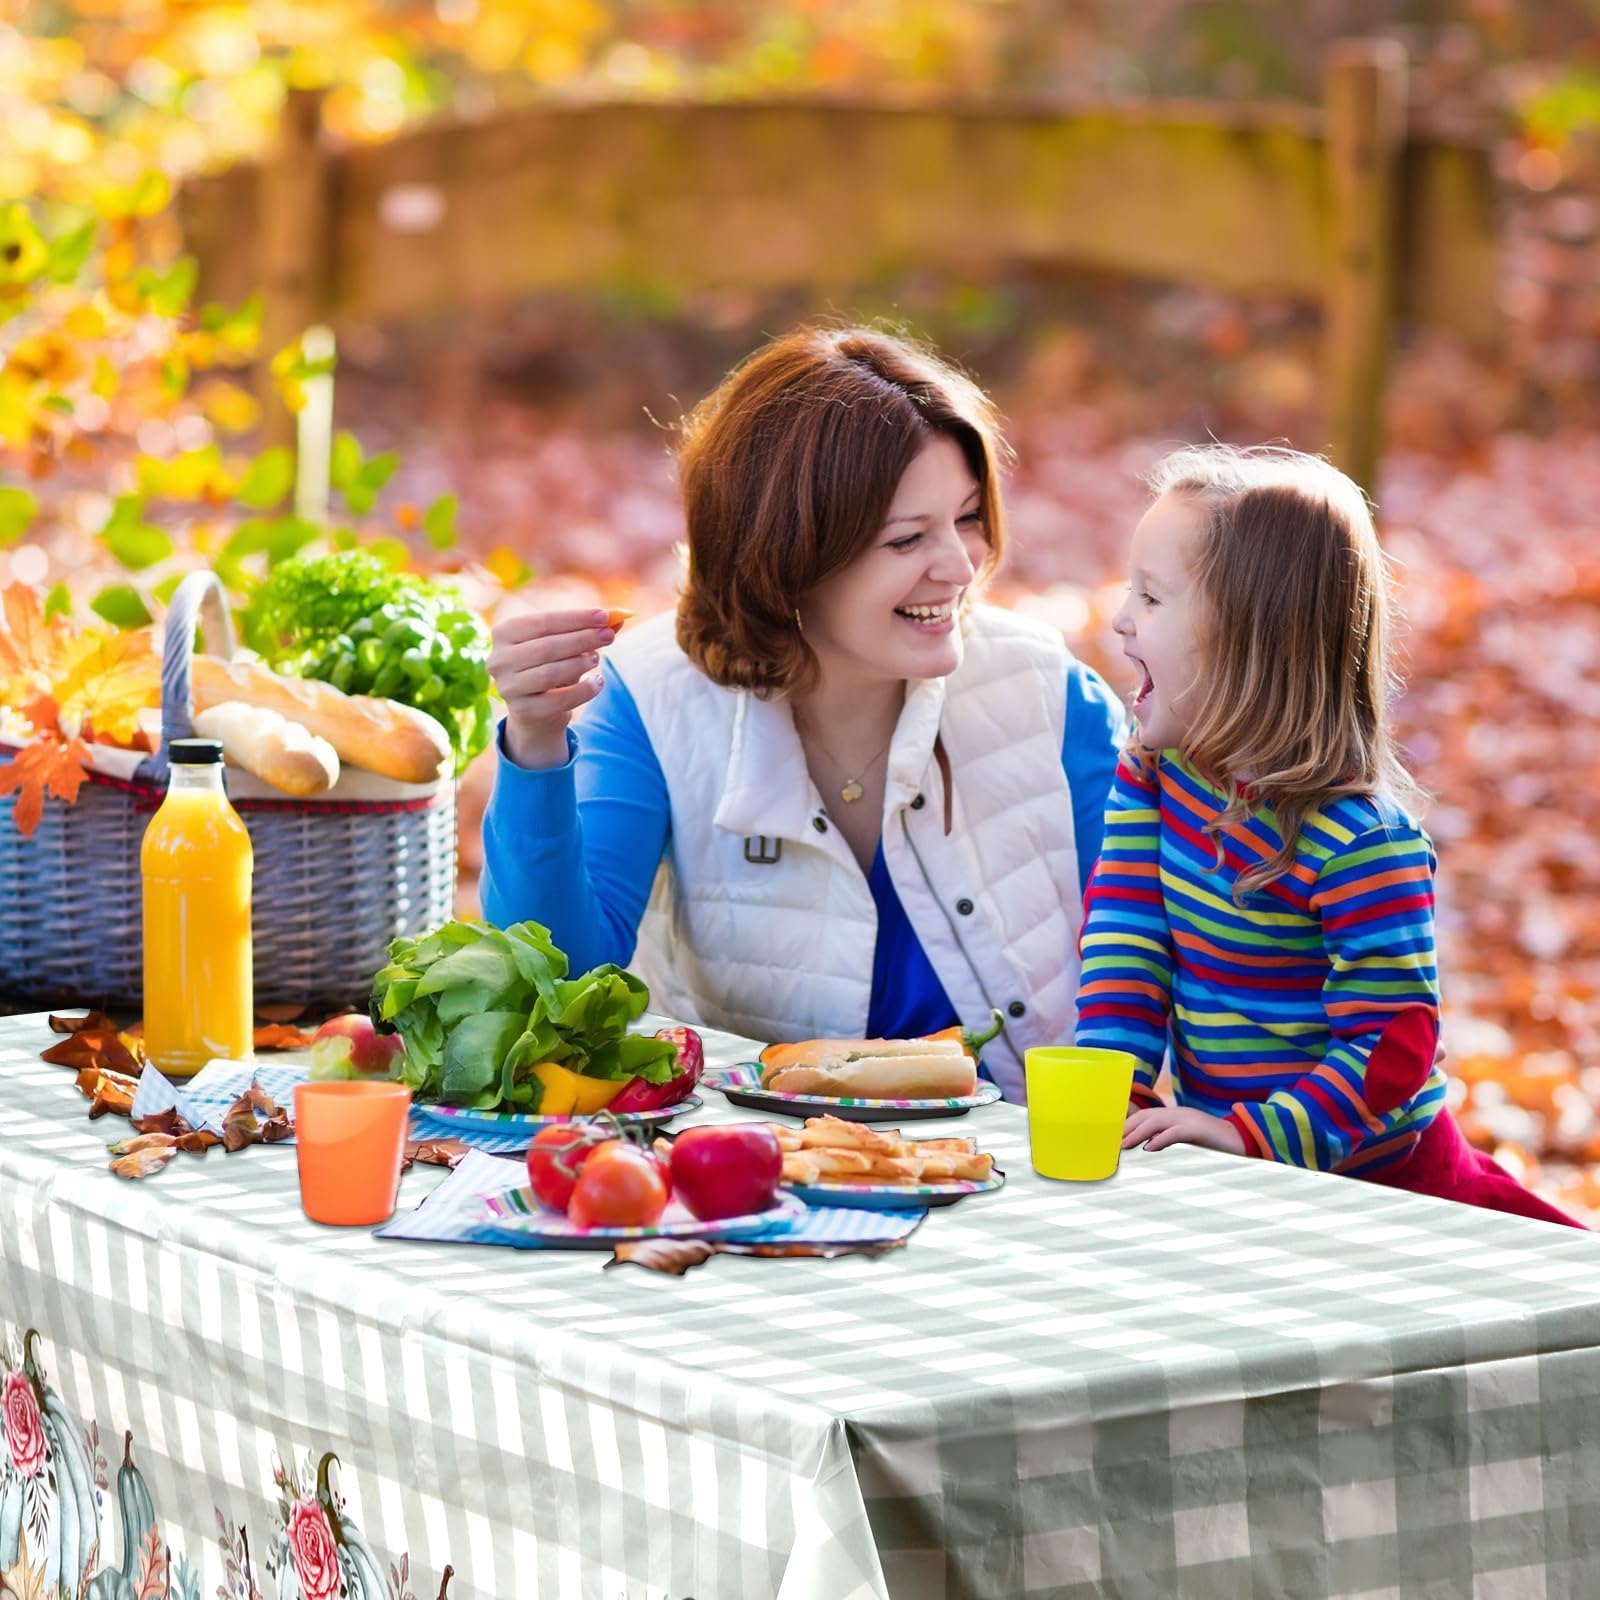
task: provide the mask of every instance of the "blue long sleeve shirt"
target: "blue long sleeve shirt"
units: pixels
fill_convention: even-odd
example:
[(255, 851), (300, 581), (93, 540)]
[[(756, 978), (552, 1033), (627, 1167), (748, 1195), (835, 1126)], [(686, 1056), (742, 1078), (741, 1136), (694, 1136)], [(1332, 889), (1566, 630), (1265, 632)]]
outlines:
[[(670, 807), (666, 781), (633, 698), (621, 678), (605, 666), (603, 687), (568, 740), (567, 763), (535, 772), (519, 767), (506, 756), (501, 728), (494, 790), (483, 823), (484, 861), (479, 891), (486, 919), (500, 925), (531, 918), (547, 926), (577, 972), (607, 961), (627, 965), (669, 835)], [(912, 1037), (981, 1018), (958, 1019), (896, 895), (880, 846), (867, 879), (879, 916), (867, 1027), (871, 1037)], [(1105, 807), (1126, 730), (1123, 706), (1102, 677), (1076, 661), (1069, 667), (1062, 762), (1072, 795), (1081, 892), (1100, 852)]]

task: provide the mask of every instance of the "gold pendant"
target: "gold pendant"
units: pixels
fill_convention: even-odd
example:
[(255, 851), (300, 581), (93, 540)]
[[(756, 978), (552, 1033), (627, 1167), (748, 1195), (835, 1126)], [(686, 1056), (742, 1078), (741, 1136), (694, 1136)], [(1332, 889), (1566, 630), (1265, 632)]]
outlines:
[(841, 797), (847, 803), (853, 803), (859, 800), (865, 792), (861, 783), (856, 778), (849, 778), (841, 790)]

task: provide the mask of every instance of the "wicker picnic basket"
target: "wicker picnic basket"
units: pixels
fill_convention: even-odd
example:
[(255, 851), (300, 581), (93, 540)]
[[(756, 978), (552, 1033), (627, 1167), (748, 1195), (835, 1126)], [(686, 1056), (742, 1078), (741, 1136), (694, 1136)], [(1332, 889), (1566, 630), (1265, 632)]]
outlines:
[[(442, 924), (452, 915), (456, 878), (456, 806), (453, 780), (423, 789), (407, 785), (398, 797), (304, 800), (260, 794), (261, 786), (229, 769), (229, 792), (251, 835), (254, 852), (252, 916), (255, 1002), (329, 1009), (364, 1003), (392, 938)], [(162, 743), (126, 780), (91, 771), (74, 805), (47, 798), (42, 819), (30, 839), (18, 834), (12, 806), (0, 801), (0, 990), (21, 998), (138, 1008), (142, 1003), (141, 841), (147, 823), (165, 795), (169, 741), (190, 735), (190, 666), (201, 621), (207, 648), (229, 660), (236, 648), (221, 585), (210, 571), (189, 574), (175, 592), (166, 622), (162, 679)], [(14, 748), (0, 745), (0, 763), (12, 759)]]

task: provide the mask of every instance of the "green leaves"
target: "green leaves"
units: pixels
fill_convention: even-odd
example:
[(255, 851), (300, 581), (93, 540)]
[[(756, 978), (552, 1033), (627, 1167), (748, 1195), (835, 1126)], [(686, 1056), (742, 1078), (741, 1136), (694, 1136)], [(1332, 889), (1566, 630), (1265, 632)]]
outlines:
[(380, 492), (398, 468), (398, 457), (392, 452), (384, 452), (369, 458), (364, 457), (359, 441), (346, 431), (336, 435), (331, 452), (330, 482), (343, 496), (347, 507), (353, 514), (364, 515), (372, 509)]
[(161, 528), (145, 523), (143, 519), (144, 502), (141, 496), (129, 494), (119, 497), (99, 537), (119, 564), (131, 571), (140, 571), (170, 557), (175, 550), (169, 535)]
[(442, 550), (454, 547), (458, 538), (456, 523), (458, 507), (458, 497), (454, 494), (447, 494), (435, 501), (425, 514), (423, 524), (425, 535), (434, 549)]
[(114, 584), (101, 589), (90, 603), (90, 608), (104, 620), (122, 629), (133, 629), (149, 625), (153, 619), (143, 599), (137, 590), (130, 585)]
[(36, 514), (37, 504), (33, 493), (19, 487), (5, 486), (0, 488), (0, 548), (5, 548), (17, 542), (27, 530)]
[(281, 502), (295, 485), (295, 462), (293, 454), (287, 447), (273, 447), (264, 451), (253, 461), (237, 491), (238, 500), (249, 508), (260, 510), (268, 509)]
[(637, 977), (611, 964), (567, 979), (567, 960), (541, 925), (528, 921), (503, 930), (472, 922), (454, 922), (420, 940), (396, 940), (390, 949), (391, 961), (374, 979), (373, 1014), (394, 1024), (407, 1041), (402, 1073), (422, 1097), (477, 1109), (531, 1109), (540, 1091), (531, 1069), (552, 1061), (592, 1076), (615, 1078), (642, 1076), (659, 1083), (672, 1075), (677, 1054), (671, 1042), (627, 1035), (627, 1027), (648, 1008), (648, 989)]
[(98, 225), (96, 219), (91, 218), (76, 228), (55, 238), (50, 243), (47, 273), (54, 283), (71, 283), (76, 279), (87, 261), (95, 243)]

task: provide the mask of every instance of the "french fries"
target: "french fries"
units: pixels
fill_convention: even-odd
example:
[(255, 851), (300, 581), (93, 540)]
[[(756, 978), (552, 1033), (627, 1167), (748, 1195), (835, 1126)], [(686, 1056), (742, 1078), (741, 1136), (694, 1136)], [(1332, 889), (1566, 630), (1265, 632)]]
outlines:
[(806, 1120), (802, 1129), (771, 1124), (782, 1151), (784, 1183), (810, 1186), (817, 1183), (906, 1184), (953, 1180), (985, 1181), (994, 1168), (992, 1156), (978, 1151), (975, 1139), (951, 1138), (904, 1140), (896, 1130), (882, 1130), (826, 1115)]

